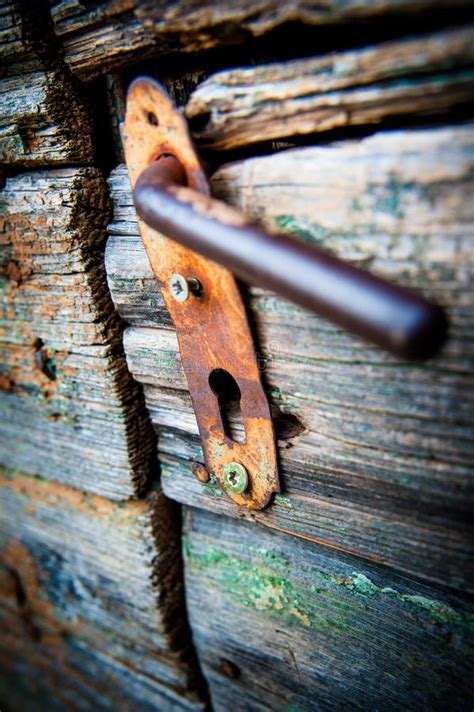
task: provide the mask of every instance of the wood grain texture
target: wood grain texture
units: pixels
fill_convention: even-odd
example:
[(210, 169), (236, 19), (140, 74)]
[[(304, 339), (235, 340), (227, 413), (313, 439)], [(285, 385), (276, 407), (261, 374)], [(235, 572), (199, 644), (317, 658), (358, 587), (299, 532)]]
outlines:
[(186, 107), (186, 115), (196, 129), (192, 132), (200, 145), (218, 150), (232, 149), (252, 143), (364, 124), (376, 124), (389, 117), (400, 115), (435, 114), (471, 100), (474, 87), (474, 27), (469, 27), (437, 33), (426, 37), (386, 43), (373, 47), (326, 55), (316, 58), (219, 72), (198, 86)]
[[(248, 524), (192, 509), (185, 520), (184, 541), (187, 603), (195, 641), (209, 685), (215, 712), (239, 711), (266, 712), (329, 710), (462, 710), (469, 709), (474, 698), (472, 656), (473, 608), (464, 599), (425, 587), (413, 579), (392, 575), (382, 568), (284, 536), (259, 530)], [(203, 616), (203, 606), (210, 612)]]
[(44, 0), (0, 0), (0, 129), (0, 163), (29, 168), (47, 165), (90, 163), (94, 158), (92, 144), (92, 121), (84, 93), (61, 59), (59, 53), (60, 45), (54, 34), (50, 14)]
[(88, 110), (75, 82), (60, 69), (32, 69), (26, 65), (0, 79), (0, 102), (2, 106), (0, 117), (0, 163), (30, 168), (39, 166), (86, 163), (93, 161), (92, 134), (92, 124)]
[(261, 36), (288, 23), (299, 23), (311, 26), (355, 22), (386, 15), (403, 14), (411, 15), (421, 10), (456, 9), (470, 4), (465, 0), (372, 0), (368, 2), (331, 0), (323, 5), (313, 0), (302, 0), (281, 3), (274, 0), (261, 0), (254, 2), (246, 0), (230, 3), (196, 3), (191, 0), (169, 1), (157, 4), (151, 0), (124, 0), (85, 5), (77, 0), (52, 0), (51, 10), (56, 32), (63, 42), (66, 61), (73, 72), (85, 80), (91, 79), (100, 73), (138, 59), (177, 52), (194, 52), (221, 46), (233, 45)]
[(164, 710), (204, 710), (204, 705), (197, 691), (195, 674), (186, 631), (182, 582), (180, 578), (179, 515), (159, 491), (151, 493), (146, 500), (117, 503), (61, 485), (2, 468), (0, 472), (0, 617), (2, 632), (0, 643), (0, 700), (8, 709), (53, 710)]
[(28, 41), (25, 36), (19, 3), (11, 0), (1, 0), (0, 5), (0, 61), (10, 60), (28, 51)]
[[(469, 549), (469, 513), (472, 494), (472, 276), (474, 127), (466, 126), (434, 130), (383, 133), (364, 140), (327, 147), (294, 150), (223, 166), (212, 179), (214, 193), (260, 221), (321, 245), (360, 265), (423, 291), (446, 307), (451, 321), (451, 338), (443, 353), (425, 366), (396, 361), (279, 298), (254, 287), (246, 292), (269, 395), (275, 408), (284, 491), (266, 511), (250, 517), (264, 526), (278, 529), (459, 588), (473, 588)], [(179, 501), (237, 517), (246, 515), (228, 502), (214, 482), (202, 484), (190, 474), (190, 460), (202, 458), (195, 420), (180, 365), (177, 344), (139, 240), (125, 168), (118, 168), (109, 180), (115, 207), (106, 254), (107, 277), (117, 309), (132, 326), (125, 333), (124, 344), (130, 371), (144, 385), (147, 404), (158, 432), (165, 493)]]
[(37, 474), (115, 499), (127, 498), (147, 487), (153, 471), (155, 440), (144, 408), (140, 390), (129, 376), (121, 347), (121, 327), (107, 290), (103, 259), (105, 227), (110, 212), (105, 183), (97, 168), (81, 168), (21, 174), (8, 180), (0, 196), (0, 255), (2, 290), (0, 321), (0, 357), (1, 389), (0, 464)]
[[(38, 55), (48, 51), (48, 31), (49, 19), (47, 11), (41, 0), (0, 0), (0, 66), (20, 61), (30, 60)], [(1, 69), (0, 74), (5, 70)]]

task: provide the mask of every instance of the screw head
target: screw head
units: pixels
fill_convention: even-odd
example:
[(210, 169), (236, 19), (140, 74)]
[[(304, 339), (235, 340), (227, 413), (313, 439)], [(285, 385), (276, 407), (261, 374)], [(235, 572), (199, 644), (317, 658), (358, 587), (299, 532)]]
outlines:
[(188, 283), (186, 279), (183, 275), (179, 274), (172, 274), (168, 282), (169, 289), (172, 295), (175, 300), (182, 303), (188, 299), (190, 291)]
[(191, 465), (191, 471), (199, 481), (205, 483), (209, 481), (210, 477), (209, 473), (204, 465), (198, 462), (193, 461)]
[(248, 473), (244, 466), (235, 462), (229, 462), (224, 468), (223, 475), (224, 473), (224, 485), (227, 491), (232, 494), (241, 494), (248, 488)]

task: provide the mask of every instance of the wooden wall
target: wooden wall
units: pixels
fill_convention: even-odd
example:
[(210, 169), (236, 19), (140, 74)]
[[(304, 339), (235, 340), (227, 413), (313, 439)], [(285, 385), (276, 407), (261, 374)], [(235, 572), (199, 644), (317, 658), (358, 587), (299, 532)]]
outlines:
[(0, 256), (2, 297), (0, 311), (0, 613), (2, 632), (0, 643), (0, 705), (2, 709), (153, 710), (203, 710), (207, 700), (187, 623), (183, 587), (179, 510), (162, 494), (158, 479), (156, 444), (140, 388), (128, 372), (122, 345), (123, 324), (115, 311), (107, 288), (103, 257), (110, 204), (105, 177), (93, 147), (92, 98), (70, 72), (63, 58), (45, 5), (6, 3), (1, 7), (0, 126), (0, 163), (6, 175), (0, 193)]
[[(472, 313), (474, 16), (466, 0), (384, 0), (281, 3), (106, 2), (0, 0), (0, 278), (2, 289), (0, 316), (0, 701), (1, 709), (193, 710), (311, 712), (315, 709), (463, 710), (472, 709), (472, 356)], [(283, 489), (266, 511), (249, 514), (237, 509), (214, 482), (199, 483), (189, 466), (203, 457), (174, 333), (140, 240), (128, 182), (117, 141), (126, 83), (142, 71), (159, 78), (183, 106), (199, 150), (212, 168), (212, 192), (256, 219), (430, 295), (447, 307), (451, 337), (442, 355), (425, 365), (397, 361), (266, 291), (241, 284), (275, 421)]]
[[(185, 531), (186, 593), (192, 629), (216, 709), (279, 710), (345, 709), (349, 706), (390, 709), (462, 709), (473, 694), (469, 659), (472, 642), (472, 606), (463, 591), (472, 593), (472, 372), (471, 291), (473, 226), (472, 197), (473, 126), (469, 125), (382, 134), (329, 147), (306, 147), (224, 165), (213, 175), (213, 193), (270, 225), (331, 250), (352, 261), (422, 290), (447, 306), (451, 323), (451, 340), (441, 355), (426, 365), (403, 364), (259, 288), (245, 290), (276, 421), (283, 490), (266, 511), (247, 513), (237, 509), (213, 481), (203, 484), (191, 475), (190, 461), (202, 461), (202, 453), (176, 341), (139, 238), (125, 168), (115, 170), (109, 179), (115, 211), (106, 252), (108, 280), (116, 306), (129, 324), (123, 342), (131, 372), (144, 386), (146, 402), (157, 431), (164, 492), (194, 509), (187, 515)], [(202, 614), (203, 599), (209, 602), (209, 618)]]

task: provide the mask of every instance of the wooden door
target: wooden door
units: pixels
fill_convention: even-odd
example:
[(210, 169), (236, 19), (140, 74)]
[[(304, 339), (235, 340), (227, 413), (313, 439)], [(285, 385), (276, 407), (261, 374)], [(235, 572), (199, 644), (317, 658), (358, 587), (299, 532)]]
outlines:
[[(73, 3), (60, 0), (48, 8), (5, 1), (1, 13), (0, 158), (5, 178), (0, 200), (3, 301), (0, 330), (0, 477), (0, 616), (0, 705), (2, 709), (198, 709), (303, 712), (318, 710), (467, 710), (472, 708), (472, 566), (471, 562), (472, 394), (472, 248), (474, 223), (473, 16), (468, 2), (273, 3)], [(119, 138), (127, 85), (144, 72), (161, 80), (185, 114), (199, 151), (208, 166), (213, 194), (259, 221), (433, 297), (447, 309), (450, 337), (441, 354), (424, 365), (397, 360), (258, 286), (241, 285), (276, 429), (282, 492), (261, 512), (243, 511), (224, 494), (214, 477), (201, 483), (190, 468), (204, 459), (174, 330), (141, 242)]]

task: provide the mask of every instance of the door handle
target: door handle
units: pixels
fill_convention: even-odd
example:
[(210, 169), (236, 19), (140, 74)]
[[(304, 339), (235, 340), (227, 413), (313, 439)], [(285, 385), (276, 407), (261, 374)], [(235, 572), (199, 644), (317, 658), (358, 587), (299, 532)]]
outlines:
[(431, 357), (441, 348), (447, 333), (447, 320), (443, 309), (412, 290), (399, 286), (335, 257), (323, 250), (277, 232), (271, 232), (248, 220), (243, 214), (221, 202), (188, 187), (185, 169), (175, 156), (163, 154), (151, 163), (138, 177), (133, 194), (137, 213), (148, 225), (190, 249), (224, 266), (245, 282), (269, 289), (397, 356), (412, 360), (423, 360)]
[[(261, 370), (242, 298), (232, 274), (247, 282), (266, 287), (323, 316), (399, 356), (412, 359), (425, 359), (437, 352), (446, 336), (447, 321), (442, 308), (407, 289), (397, 286), (288, 236), (263, 229), (229, 206), (210, 197), (208, 183), (189, 136), (187, 125), (163, 88), (153, 80), (142, 76), (134, 81), (128, 91), (126, 116), (122, 128), (122, 138), (142, 240), (176, 330), (180, 352), (198, 425), (206, 467), (196, 463), (193, 472), (202, 483), (213, 475), (226, 493), (240, 507), (262, 510), (280, 488), (272, 415), (261, 379)], [(236, 415), (240, 427), (234, 428)]]

